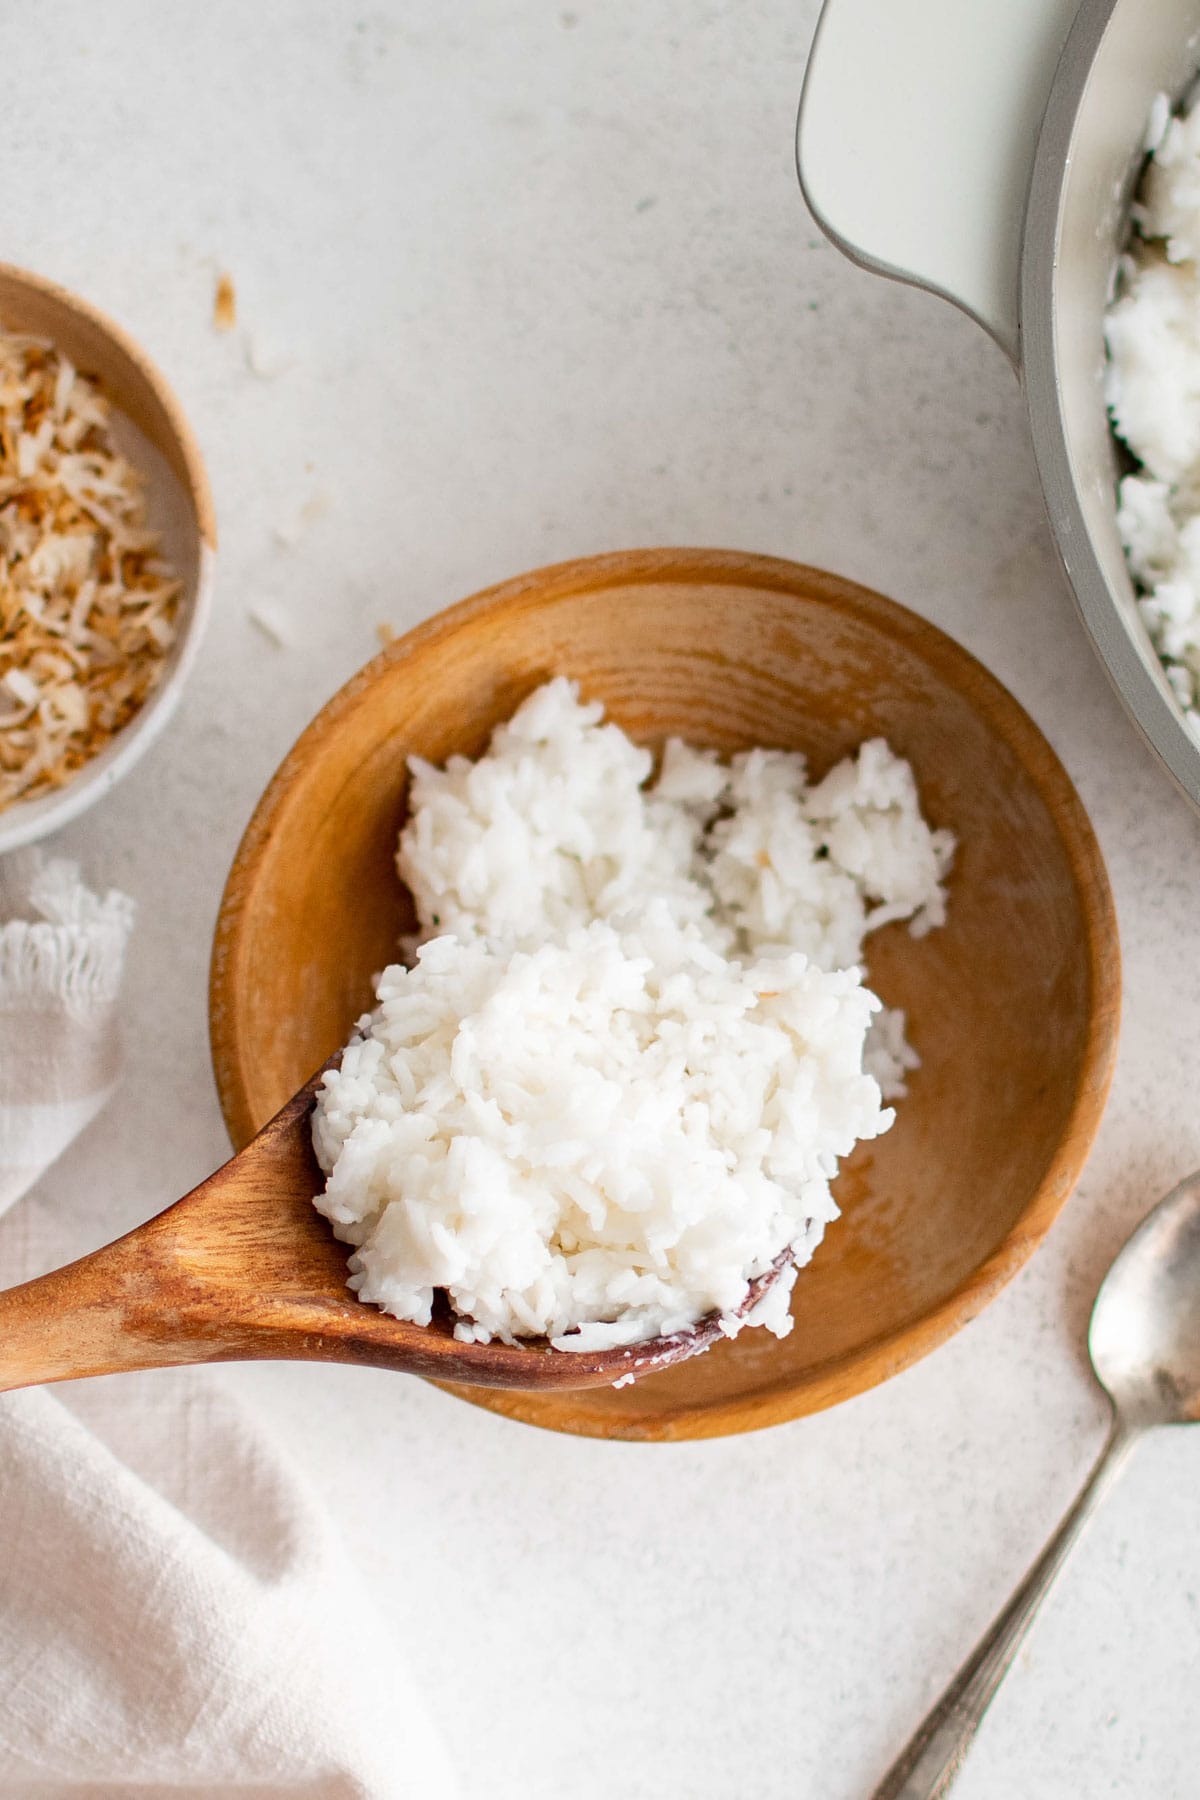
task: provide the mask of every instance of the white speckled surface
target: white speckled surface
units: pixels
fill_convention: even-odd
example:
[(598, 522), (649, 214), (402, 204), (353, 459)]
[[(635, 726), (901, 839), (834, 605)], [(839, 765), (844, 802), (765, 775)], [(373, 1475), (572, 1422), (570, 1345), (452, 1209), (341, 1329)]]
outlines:
[[(1150, 763), (1091, 656), (1051, 559), (1015, 380), (995, 347), (948, 307), (856, 272), (806, 219), (792, 173), (792, 128), (815, 0), (574, 0), (351, 6), (65, 0), (0, 16), (3, 255), (73, 285), (130, 326), (175, 382), (211, 463), (222, 537), (215, 626), (174, 726), (121, 789), (61, 841), (142, 903), (129, 1000), (132, 1076), (107, 1116), (42, 1184), (76, 1250), (135, 1222), (204, 1175), (226, 1149), (208, 1066), (204, 989), (209, 937), (224, 873), (255, 797), (290, 741), (332, 689), (373, 651), (380, 620), (402, 628), (479, 586), (548, 559), (643, 542), (725, 543), (823, 563), (902, 599), (971, 645), (1031, 709), (1080, 785), (1109, 862), (1123, 929), (1128, 999), (1112, 1106), (1083, 1183), (1041, 1254), (983, 1318), (922, 1366), (833, 1413), (745, 1440), (646, 1450), (541, 1436), (387, 1374), (282, 1366), (230, 1371), (235, 1386), (270, 1411), (332, 1506), (399, 1629), (420, 1639), (420, 1671), (471, 1790), (498, 1800), (597, 1800), (752, 1795), (757, 1800), (853, 1800), (863, 1796), (1041, 1544), (1098, 1448), (1103, 1411), (1081, 1355), (1085, 1319), (1097, 1278), (1136, 1217), (1200, 1157), (1194, 1078), (1200, 1066), (1200, 824)], [(957, 1792), (966, 1800), (1191, 1800), (1200, 1779), (1200, 1431), (1144, 1444), (990, 1716)], [(291, 360), (274, 380), (247, 371), (242, 338), (210, 330), (213, 277), (228, 267), (260, 355)], [(289, 647), (275, 648), (247, 618), (260, 602), (286, 618)], [(14, 1219), (0, 1241), (13, 1274), (22, 1232)]]

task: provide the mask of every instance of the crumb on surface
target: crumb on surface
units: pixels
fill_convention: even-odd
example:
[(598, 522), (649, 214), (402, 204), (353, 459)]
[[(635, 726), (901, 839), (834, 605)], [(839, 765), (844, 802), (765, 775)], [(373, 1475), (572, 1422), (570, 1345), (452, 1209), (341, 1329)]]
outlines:
[(221, 271), (217, 278), (214, 294), (212, 320), (215, 331), (228, 332), (234, 329), (237, 319), (237, 308), (236, 291), (232, 277), (227, 271)]
[(267, 602), (256, 602), (247, 608), (247, 616), (263, 635), (279, 648), (287, 647), (291, 640), (282, 611), (279, 607)]
[(278, 544), (285, 549), (294, 548), (305, 531), (330, 511), (333, 503), (331, 494), (325, 489), (318, 489), (309, 496), (290, 520), (281, 521), (274, 526), (273, 534)]
[(287, 372), (293, 365), (295, 358), (286, 347), (267, 338), (258, 332), (247, 332), (243, 342), (243, 357), (247, 370), (258, 379), (267, 382), (276, 380)]

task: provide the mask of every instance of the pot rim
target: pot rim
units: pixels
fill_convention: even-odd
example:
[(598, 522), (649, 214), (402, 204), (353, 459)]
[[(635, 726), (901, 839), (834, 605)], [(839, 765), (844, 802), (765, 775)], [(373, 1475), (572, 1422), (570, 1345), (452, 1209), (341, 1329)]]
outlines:
[(1064, 416), (1057, 322), (1060, 285), (1062, 218), (1074, 138), (1099, 48), (1121, 0), (1083, 0), (1057, 68), (1037, 144), (1023, 231), (1020, 271), (1020, 365), (1040, 483), (1052, 533), (1075, 602), (1098, 655), (1125, 708), (1180, 789), (1194, 805), (1200, 806), (1200, 748), (1170, 693), (1153, 652), (1140, 643), (1123, 616), (1121, 604), (1098, 558), (1081, 502)]

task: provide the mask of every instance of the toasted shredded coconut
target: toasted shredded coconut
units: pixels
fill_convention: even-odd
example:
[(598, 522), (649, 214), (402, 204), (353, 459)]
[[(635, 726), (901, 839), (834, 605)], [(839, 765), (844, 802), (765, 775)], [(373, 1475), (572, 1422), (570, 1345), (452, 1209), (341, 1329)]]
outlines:
[(112, 409), (93, 379), (79, 373), (64, 355), (42, 339), (0, 331), (0, 809), (59, 787), (127, 724), (156, 686), (175, 635), (181, 583), (161, 557), (158, 537), (147, 525), (142, 476), (115, 447), (111, 430)]

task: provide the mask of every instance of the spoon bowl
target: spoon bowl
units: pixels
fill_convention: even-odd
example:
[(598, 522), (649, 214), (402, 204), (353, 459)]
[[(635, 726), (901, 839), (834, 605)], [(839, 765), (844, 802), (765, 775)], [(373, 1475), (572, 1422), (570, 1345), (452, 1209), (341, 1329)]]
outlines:
[[(181, 1200), (124, 1237), (64, 1268), (0, 1294), (0, 1391), (66, 1379), (177, 1364), (265, 1358), (359, 1363), (467, 1385), (542, 1390), (582, 1388), (636, 1378), (695, 1356), (724, 1336), (719, 1318), (711, 1314), (687, 1330), (618, 1348), (583, 1352), (556, 1349), (541, 1340), (525, 1344), (458, 1342), (447, 1314), (422, 1327), (390, 1316), (356, 1300), (346, 1287), (346, 1253), (311, 1204), (323, 1181), (311, 1144), (311, 1115), (320, 1073), (300, 1090), (246, 1148)], [(739, 1313), (743, 1317), (757, 1305), (787, 1263), (784, 1257), (751, 1283)]]
[(1119, 1417), (1133, 1427), (1200, 1421), (1200, 1172), (1187, 1177), (1154, 1209), (1122, 1249), (1101, 1285), (1093, 1310), (1089, 1334), (1089, 1351), (1096, 1376), (1109, 1394)]

